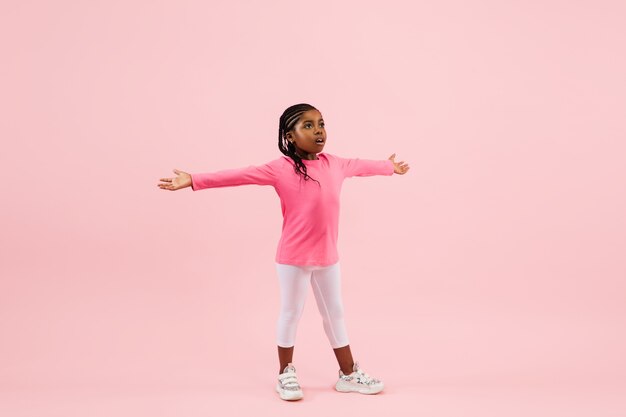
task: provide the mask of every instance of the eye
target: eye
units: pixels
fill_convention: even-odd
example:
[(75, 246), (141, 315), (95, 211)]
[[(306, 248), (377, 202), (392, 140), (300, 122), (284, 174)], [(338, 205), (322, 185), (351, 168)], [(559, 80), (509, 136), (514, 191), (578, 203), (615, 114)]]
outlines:
[(307, 128), (313, 125), (310, 124), (312, 123), (305, 123), (304, 127)]

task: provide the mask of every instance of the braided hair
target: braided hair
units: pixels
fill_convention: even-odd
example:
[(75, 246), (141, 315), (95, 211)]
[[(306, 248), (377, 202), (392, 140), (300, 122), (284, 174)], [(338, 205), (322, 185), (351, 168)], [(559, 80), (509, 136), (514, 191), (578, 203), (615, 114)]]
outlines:
[(314, 106), (305, 103), (301, 103), (289, 107), (284, 111), (280, 118), (279, 123), (278, 146), (280, 151), (285, 155), (291, 158), (294, 162), (294, 169), (296, 173), (306, 180), (311, 179), (315, 181), (319, 184), (319, 182), (308, 175), (306, 165), (302, 162), (302, 158), (296, 153), (296, 148), (294, 143), (288, 141), (286, 137), (286, 133), (292, 130), (304, 112), (311, 110), (317, 110)]

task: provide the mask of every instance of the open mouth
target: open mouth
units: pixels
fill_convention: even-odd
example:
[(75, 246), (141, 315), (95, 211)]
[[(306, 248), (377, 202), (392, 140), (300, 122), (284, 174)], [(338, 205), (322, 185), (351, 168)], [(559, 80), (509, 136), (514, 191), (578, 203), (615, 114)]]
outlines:
[(322, 145), (326, 142), (322, 139), (318, 139), (317, 141), (316, 139), (316, 144), (321, 145)]

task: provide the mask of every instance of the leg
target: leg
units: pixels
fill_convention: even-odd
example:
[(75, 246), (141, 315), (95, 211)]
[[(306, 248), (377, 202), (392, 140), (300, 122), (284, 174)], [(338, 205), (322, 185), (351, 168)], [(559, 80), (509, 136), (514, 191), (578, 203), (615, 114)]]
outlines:
[(345, 375), (350, 375), (353, 371), (354, 361), (352, 355), (349, 344), (345, 346), (340, 348), (333, 349), (341, 370)]
[(280, 375), (284, 370), (285, 368), (288, 364), (289, 363), (293, 362), (293, 356), (294, 346), (289, 347), (287, 348), (279, 346), (278, 347), (278, 353), (280, 366), (279, 373)]
[(298, 323), (302, 314), (305, 304), (310, 277), (310, 273), (298, 266), (282, 264), (276, 264), (280, 287), (280, 294), (281, 304), (279, 316), (276, 329), (277, 337), (278, 353), (280, 365), (279, 374), (283, 372), (284, 368), (293, 360), (293, 352)]
[(352, 373), (354, 363), (350, 349), (347, 333), (344, 320), (344, 313), (341, 292), (340, 265), (337, 263), (333, 265), (313, 271), (311, 281), (318, 308), (323, 320), (324, 330), (333, 349), (341, 370), (348, 374)]

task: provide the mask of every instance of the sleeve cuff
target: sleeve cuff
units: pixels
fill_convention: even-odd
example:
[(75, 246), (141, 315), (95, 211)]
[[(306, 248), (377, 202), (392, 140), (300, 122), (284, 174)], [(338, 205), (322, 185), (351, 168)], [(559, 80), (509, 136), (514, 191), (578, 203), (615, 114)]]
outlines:
[(390, 171), (389, 175), (393, 175), (395, 172), (395, 167), (393, 162), (392, 161), (388, 159), (387, 162), (388, 160), (388, 164), (390, 167)]

